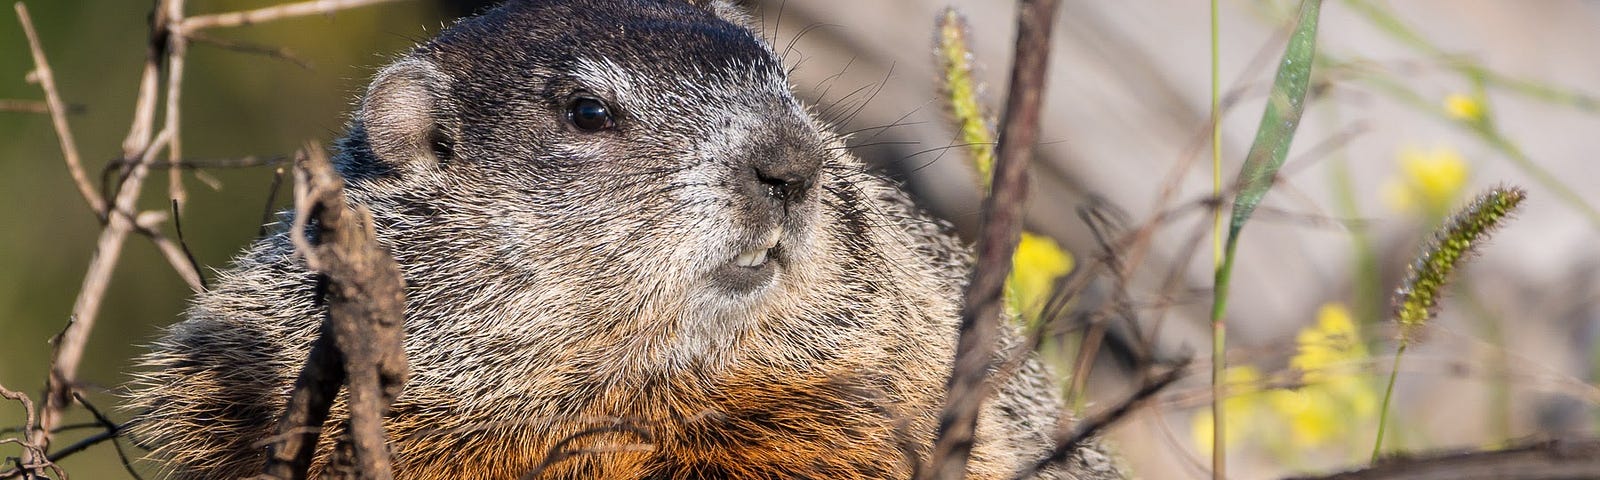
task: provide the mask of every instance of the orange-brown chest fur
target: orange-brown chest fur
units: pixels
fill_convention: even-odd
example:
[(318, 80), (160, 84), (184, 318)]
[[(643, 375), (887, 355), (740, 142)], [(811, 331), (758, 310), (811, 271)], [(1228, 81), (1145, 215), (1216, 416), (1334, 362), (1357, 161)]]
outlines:
[(668, 479), (785, 478), (846, 479), (908, 478), (927, 443), (932, 419), (907, 416), (904, 412), (933, 412), (935, 401), (924, 392), (896, 391), (897, 380), (840, 369), (826, 372), (748, 372), (712, 381), (688, 376), (650, 380), (597, 392), (591, 398), (575, 398), (567, 416), (548, 419), (505, 418), (464, 428), (422, 405), (402, 405), (392, 424), (398, 479)]

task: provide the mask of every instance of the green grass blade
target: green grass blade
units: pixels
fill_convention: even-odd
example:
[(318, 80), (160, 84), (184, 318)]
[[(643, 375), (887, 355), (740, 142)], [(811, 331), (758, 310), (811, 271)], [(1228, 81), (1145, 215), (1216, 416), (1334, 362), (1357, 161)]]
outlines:
[(1274, 177), (1285, 161), (1292, 140), (1302, 115), (1315, 51), (1315, 41), (1321, 0), (1304, 0), (1302, 4), (1298, 22), (1279, 67), (1258, 131), (1241, 170), (1236, 185), (1239, 189), (1233, 205), (1223, 263), (1216, 272), (1212, 318), (1214, 322), (1219, 321), (1225, 311), (1228, 285), (1240, 232), (1272, 185)]
[[(1423, 54), (1441, 61), (1449, 68), (1473, 82), (1478, 91), (1477, 98), (1488, 98), (1481, 91), (1487, 84), (1506, 89), (1529, 98), (1549, 103), (1568, 106), (1591, 113), (1600, 112), (1600, 99), (1575, 91), (1501, 73), (1469, 60), (1448, 54), (1405, 23), (1386, 6), (1366, 0), (1346, 0), (1346, 4), (1356, 13), (1364, 17), (1382, 32)], [(1483, 121), (1470, 122), (1454, 119), (1445, 114), (1434, 101), (1424, 98), (1402, 83), (1377, 75), (1364, 75), (1366, 83), (1406, 103), (1447, 123), (1462, 127), (1499, 152), (1542, 185), (1555, 193), (1558, 199), (1582, 213), (1593, 226), (1600, 227), (1600, 210), (1586, 201), (1581, 194), (1532, 159), (1494, 123), (1486, 109)]]
[(1304, 104), (1310, 80), (1321, 0), (1305, 0), (1302, 4), (1298, 22), (1279, 67), (1259, 128), (1239, 176), (1237, 185), (1240, 189), (1234, 203), (1229, 229), (1229, 244), (1235, 243), (1237, 236), (1273, 183), (1273, 178), (1285, 160), (1292, 140), (1304, 110)]
[[(1240, 189), (1234, 202), (1222, 264), (1216, 270), (1211, 321), (1213, 328), (1213, 370), (1214, 412), (1221, 412), (1219, 405), (1225, 398), (1225, 389), (1221, 383), (1225, 365), (1225, 329), (1224, 315), (1239, 233), (1272, 185), (1274, 178), (1286, 159), (1289, 148), (1303, 113), (1315, 51), (1315, 44), (1321, 0), (1303, 0), (1298, 21), (1279, 66), (1259, 128), (1235, 185)], [(1214, 478), (1224, 478), (1224, 455), (1218, 444), (1213, 457)], [(1223, 420), (1218, 414), (1213, 419), (1218, 438), (1222, 438)]]
[[(1212, 391), (1214, 400), (1211, 405), (1213, 425), (1212, 432), (1212, 479), (1219, 480), (1226, 478), (1225, 460), (1226, 454), (1225, 408), (1222, 399), (1225, 393), (1225, 368), (1224, 353), (1225, 325), (1213, 321)], [(1220, 95), (1219, 0), (1210, 0), (1210, 37), (1211, 57), (1210, 120), (1212, 148), (1212, 163), (1213, 197), (1222, 199), (1221, 123)], [(1219, 208), (1213, 212), (1212, 235), (1214, 269), (1220, 267), (1223, 261), (1223, 211)]]
[(1464, 76), (1479, 78), (1494, 85), (1538, 101), (1566, 106), (1592, 113), (1600, 112), (1600, 99), (1577, 91), (1536, 81), (1504, 74), (1457, 55), (1451, 55), (1429, 41), (1418, 32), (1410, 27), (1388, 7), (1366, 0), (1345, 0), (1352, 11), (1365, 18), (1382, 32), (1421, 53), (1442, 61), (1449, 68)]
[[(1399, 101), (1417, 111), (1430, 115), (1443, 122), (1461, 128), (1501, 154), (1515, 166), (1530, 176), (1538, 183), (1555, 194), (1556, 198), (1579, 212), (1594, 228), (1600, 228), (1600, 209), (1588, 203), (1578, 191), (1569, 186), (1557, 175), (1544, 167), (1527, 155), (1520, 145), (1505, 135), (1491, 119), (1470, 123), (1451, 118), (1439, 105), (1403, 83), (1385, 75), (1367, 74), (1356, 77), (1365, 85)], [(1354, 64), (1320, 56), (1317, 61), (1327, 68), (1348, 69)]]

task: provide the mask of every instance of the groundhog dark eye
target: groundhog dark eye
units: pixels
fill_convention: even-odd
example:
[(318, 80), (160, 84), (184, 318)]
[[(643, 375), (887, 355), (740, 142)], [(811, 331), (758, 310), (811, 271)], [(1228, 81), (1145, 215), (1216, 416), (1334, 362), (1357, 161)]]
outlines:
[(602, 101), (589, 97), (581, 97), (574, 100), (568, 108), (568, 118), (573, 125), (584, 131), (591, 132), (598, 131), (612, 127), (614, 123), (608, 108)]

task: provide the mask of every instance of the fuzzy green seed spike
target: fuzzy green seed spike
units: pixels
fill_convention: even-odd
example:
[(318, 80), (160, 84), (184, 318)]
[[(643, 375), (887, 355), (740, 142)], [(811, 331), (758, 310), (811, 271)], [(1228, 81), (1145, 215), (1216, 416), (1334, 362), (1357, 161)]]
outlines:
[(946, 106), (959, 125), (963, 143), (969, 148), (979, 182), (984, 190), (988, 189), (994, 157), (995, 142), (988, 118), (981, 105), (973, 77), (972, 56), (968, 41), (968, 28), (964, 17), (952, 8), (947, 8), (939, 15), (936, 44), (937, 54)]
[(1473, 202), (1449, 218), (1410, 267), (1406, 280), (1395, 292), (1394, 302), (1396, 319), (1402, 328), (1401, 342), (1409, 342), (1417, 329), (1423, 326), (1435, 313), (1445, 285), (1461, 260), (1472, 252), (1476, 245), (1486, 239), (1488, 234), (1512, 214), (1525, 197), (1525, 191), (1515, 187), (1503, 187), (1489, 190), (1477, 196)]
[(1480, 194), (1468, 205), (1454, 214), (1435, 232), (1433, 237), (1409, 268), (1407, 279), (1395, 292), (1394, 300), (1396, 321), (1400, 324), (1400, 342), (1380, 409), (1377, 433), (1371, 456), (1375, 463), (1381, 453), (1387, 424), (1388, 410), (1393, 394), (1402, 355), (1416, 338), (1416, 334), (1435, 314), (1444, 288), (1455, 269), (1481, 243), (1516, 210), (1527, 194), (1521, 189), (1516, 187), (1498, 187)]
[[(947, 110), (956, 122), (977, 174), (977, 184), (987, 194), (991, 180), (996, 143), (988, 113), (983, 108), (973, 75), (972, 56), (968, 41), (968, 28), (964, 17), (953, 8), (946, 8), (937, 17), (935, 42), (937, 63), (942, 73), (940, 78)], [(1051, 282), (1072, 269), (1072, 256), (1048, 237), (1025, 231), (1013, 260), (1013, 269), (1006, 286), (1008, 308), (1030, 324), (1038, 320), (1040, 299), (1049, 297)]]

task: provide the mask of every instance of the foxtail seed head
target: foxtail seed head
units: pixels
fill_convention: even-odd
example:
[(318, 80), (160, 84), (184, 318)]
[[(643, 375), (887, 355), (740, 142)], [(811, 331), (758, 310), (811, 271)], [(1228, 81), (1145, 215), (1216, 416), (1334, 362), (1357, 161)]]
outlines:
[(1417, 331), (1435, 314), (1443, 290), (1456, 267), (1480, 243), (1486, 240), (1490, 232), (1503, 223), (1516, 209), (1526, 196), (1522, 189), (1515, 187), (1497, 187), (1480, 194), (1468, 205), (1447, 219), (1409, 268), (1406, 280), (1394, 293), (1395, 317), (1401, 328), (1401, 342), (1409, 342)]

